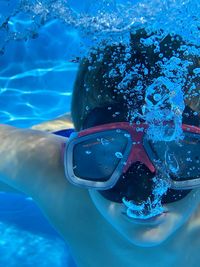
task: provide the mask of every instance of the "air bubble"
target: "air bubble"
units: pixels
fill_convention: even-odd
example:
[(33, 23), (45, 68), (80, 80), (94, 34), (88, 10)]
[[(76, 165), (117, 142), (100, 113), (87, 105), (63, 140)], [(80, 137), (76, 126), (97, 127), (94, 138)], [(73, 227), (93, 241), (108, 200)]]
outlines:
[(123, 156), (121, 152), (117, 152), (116, 151), (115, 156), (120, 159), (124, 157)]
[(160, 101), (162, 96), (160, 95), (162, 94), (154, 94), (154, 96), (153, 97), (155, 101)]
[(132, 136), (129, 134), (124, 134), (125, 137), (130, 138)]
[(179, 165), (175, 155), (173, 154), (175, 153), (171, 153), (167, 150), (165, 153), (165, 162), (170, 171), (175, 174), (179, 171)]
[(101, 138), (100, 141), (103, 146), (109, 145), (110, 143), (111, 142), (107, 139), (103, 138)]
[(194, 74), (196, 75), (200, 74), (200, 68), (195, 68), (193, 71)]

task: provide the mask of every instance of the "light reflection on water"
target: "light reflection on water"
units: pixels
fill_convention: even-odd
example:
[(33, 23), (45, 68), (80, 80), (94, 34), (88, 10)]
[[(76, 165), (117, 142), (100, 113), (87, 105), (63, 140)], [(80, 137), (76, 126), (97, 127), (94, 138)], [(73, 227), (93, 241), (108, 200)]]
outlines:
[[(71, 94), (78, 64), (72, 62), (67, 51), (70, 51), (72, 57), (77, 49), (77, 43), (79, 38), (75, 31), (69, 31), (59, 22), (55, 20), (45, 24), (45, 26), (39, 30), (37, 39), (32, 39), (27, 37), (26, 41), (11, 41), (6, 43), (5, 53), (0, 56), (0, 122), (22, 127), (29, 127), (33, 125), (56, 117), (70, 110)], [(0, 44), (5, 38), (1, 38), (2, 28), (0, 26)], [(60, 39), (57, 38), (59, 35)]]
[[(0, 75), (0, 105), (1, 103), (0, 119), (1, 123), (8, 123), (16, 126), (27, 127), (32, 125), (55, 117), (70, 110), (70, 106), (72, 86), (77, 67), (76, 64), (62, 62), (62, 64), (46, 68), (38, 68), (24, 71), (24, 72), (13, 74), (9, 76), (9, 70), (6, 75)], [(13, 68), (11, 63), (10, 70)]]
[(13, 225), (0, 222), (0, 227), (1, 237), (0, 242), (1, 252), (0, 250), (1, 257), (0, 262), (1, 266), (5, 266), (14, 267), (18, 266), (23, 267), (31, 266), (50, 267), (48, 266), (60, 267), (67, 266), (68, 258), (66, 252), (66, 247), (63, 241), (58, 238), (52, 238), (47, 236), (43, 236), (32, 232), (19, 229)]

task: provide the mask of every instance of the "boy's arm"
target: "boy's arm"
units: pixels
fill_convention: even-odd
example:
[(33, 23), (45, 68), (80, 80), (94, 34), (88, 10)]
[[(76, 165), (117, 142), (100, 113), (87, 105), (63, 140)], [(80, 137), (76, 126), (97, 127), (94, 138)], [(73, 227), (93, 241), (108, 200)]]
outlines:
[(74, 186), (67, 181), (64, 171), (64, 166), (62, 158), (62, 149), (64, 144), (67, 140), (67, 138), (36, 130), (28, 129), (20, 129), (10, 126), (0, 124), (0, 136), (1, 140), (0, 147), (0, 180), (33, 198), (48, 219), (55, 228), (67, 241), (74, 240), (75, 231), (76, 231), (77, 220), (83, 221), (88, 216), (85, 216), (85, 209), (90, 201), (88, 191)]
[[(66, 138), (35, 130), (27, 129), (21, 129), (6, 125), (0, 124), (0, 180), (8, 185), (33, 197), (40, 198), (41, 194), (45, 194), (46, 190), (57, 183), (62, 183), (66, 185), (66, 182), (62, 160), (61, 150), (63, 145), (66, 141)], [(56, 181), (56, 177), (60, 177), (61, 178)]]
[[(52, 132), (60, 130), (69, 128), (73, 128), (73, 124), (72, 122), (70, 113), (66, 113), (52, 120), (48, 121), (32, 126), (31, 129), (39, 130), (48, 132)], [(19, 191), (11, 186), (1, 181), (1, 177), (0, 179), (0, 192), (10, 192), (17, 193), (21, 193), (23, 192)], [(6, 127), (6, 125), (3, 126)]]

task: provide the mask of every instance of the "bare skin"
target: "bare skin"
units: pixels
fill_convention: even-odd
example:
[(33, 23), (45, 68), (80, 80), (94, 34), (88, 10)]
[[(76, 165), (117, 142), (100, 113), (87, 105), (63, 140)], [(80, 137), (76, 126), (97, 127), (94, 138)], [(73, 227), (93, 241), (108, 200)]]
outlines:
[(65, 178), (62, 156), (62, 146), (68, 139), (48, 133), (54, 130), (65, 129), (73, 126), (68, 115), (46, 123), (32, 127), (32, 129), (21, 129), (5, 125), (0, 125), (1, 148), (0, 153), (0, 168), (1, 190), (23, 192), (33, 198), (53, 226), (69, 244), (78, 267), (98, 267), (102, 266), (129, 267), (163, 267), (167, 266), (174, 267), (199, 266), (200, 256), (199, 252), (200, 240), (199, 236), (200, 232), (200, 189), (195, 189), (183, 199), (174, 203), (168, 204), (164, 207), (168, 212), (164, 218), (155, 225), (140, 224), (130, 221), (121, 213), (124, 208), (123, 204), (114, 203), (105, 199), (94, 190), (90, 191), (73, 186)]

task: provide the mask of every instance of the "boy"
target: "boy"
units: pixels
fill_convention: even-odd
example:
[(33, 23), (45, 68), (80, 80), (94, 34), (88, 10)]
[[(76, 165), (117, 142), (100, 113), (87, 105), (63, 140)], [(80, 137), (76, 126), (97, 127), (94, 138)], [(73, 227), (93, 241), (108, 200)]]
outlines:
[[(146, 89), (158, 78), (164, 73), (173, 83), (178, 78), (186, 90), (190, 87), (185, 78), (191, 77), (191, 73), (198, 63), (198, 59), (193, 59), (193, 70), (188, 63), (183, 66), (179, 60), (176, 69), (167, 74), (163, 67), (162, 63), (174, 57), (174, 51), (180, 47), (181, 41), (168, 36), (160, 42), (160, 55), (154, 55), (153, 46), (147, 47), (141, 41), (148, 36), (142, 30), (131, 36), (132, 42), (129, 49), (121, 44), (112, 46), (91, 54), (90, 59), (82, 60), (73, 93), (72, 106), (72, 123), (69, 116), (63, 116), (54, 121), (35, 126), (30, 129), (20, 129), (6, 125), (0, 125), (1, 146), (0, 155), (0, 178), (3, 183), (25, 193), (33, 198), (50, 222), (70, 245), (71, 250), (78, 267), (88, 267), (113, 266), (118, 267), (127, 266), (154, 267), (177, 266), (198, 266), (200, 258), (198, 249), (200, 244), (199, 232), (200, 222), (199, 208), (200, 198), (199, 175), (199, 150), (200, 120), (194, 110), (199, 111), (198, 106), (199, 101), (193, 98), (186, 99), (186, 107), (183, 112), (184, 138), (181, 145), (173, 140), (166, 142), (161, 141), (161, 146), (157, 147), (158, 142), (149, 142), (145, 131), (139, 132), (146, 127), (145, 117), (142, 113)], [(82, 133), (73, 135), (69, 140), (65, 137), (50, 133), (56, 130), (62, 130), (68, 128), (74, 128)], [(158, 181), (171, 181), (164, 193), (155, 195), (155, 178), (162, 178)], [(169, 99), (160, 106), (161, 110), (167, 110), (176, 104)], [(178, 162), (176, 176), (171, 171), (171, 165)], [(169, 163), (164, 156), (166, 151), (173, 152), (169, 158)], [(161, 162), (167, 169), (159, 169), (155, 162)], [(195, 158), (195, 162), (186, 154), (191, 150)], [(161, 93), (162, 89), (167, 90), (164, 85), (156, 89)], [(176, 158), (175, 146), (181, 151)], [(160, 57), (167, 58), (161, 62), (157, 63)], [(157, 152), (158, 160), (153, 153), (153, 149)], [(179, 74), (181, 70), (185, 70), (184, 75)], [(149, 107), (145, 107), (147, 111), (152, 111)], [(189, 79), (190, 84), (196, 80)], [(72, 150), (74, 157), (70, 160)], [(177, 108), (173, 114), (177, 115)], [(157, 95), (153, 100), (159, 99)], [(149, 146), (154, 147), (148, 151)], [(130, 145), (125, 146), (123, 142)]]

